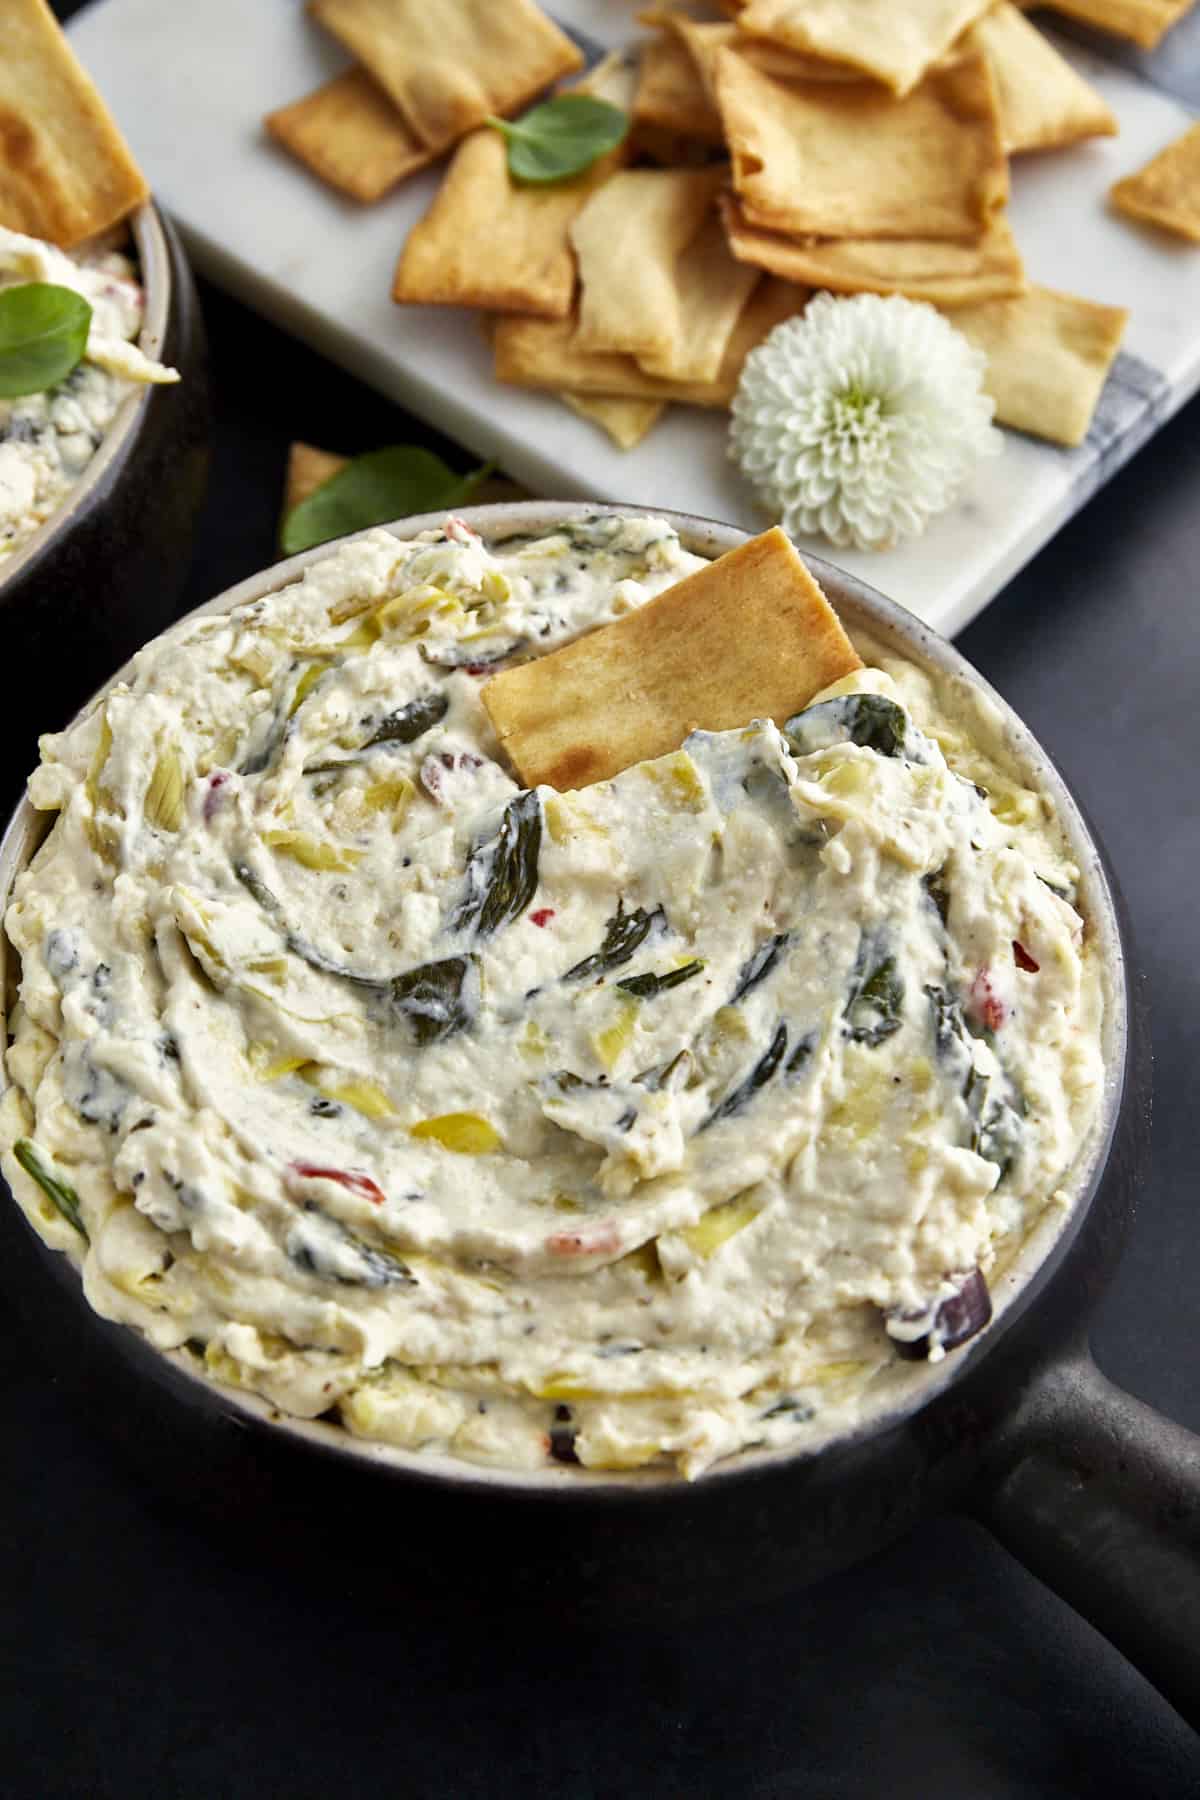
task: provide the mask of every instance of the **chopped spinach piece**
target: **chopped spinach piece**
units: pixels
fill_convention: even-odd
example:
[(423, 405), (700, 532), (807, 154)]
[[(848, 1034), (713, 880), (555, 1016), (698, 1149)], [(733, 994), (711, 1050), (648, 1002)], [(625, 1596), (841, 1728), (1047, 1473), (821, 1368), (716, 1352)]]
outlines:
[(478, 645), (451, 642), (430, 647), (422, 643), (418, 646), (421, 657), (430, 666), (449, 669), (460, 668), (479, 671), (498, 665), (523, 648), (527, 640), (523, 637), (515, 637), (488, 648)]
[(563, 980), (580, 980), (608, 973), (628, 962), (653, 929), (666, 923), (662, 907), (649, 912), (641, 908), (625, 914), (623, 900), (619, 900), (617, 912), (606, 923), (605, 935), (599, 951), (581, 961), (566, 971)]
[(943, 1060), (954, 1053), (957, 1045), (958, 1049), (969, 1047), (969, 1038), (961, 1003), (946, 989), (927, 984), (924, 990), (930, 1004), (933, 1024), (935, 1047), (938, 1058)]
[(449, 708), (449, 700), (445, 694), (430, 690), (388, 715), (362, 745), (363, 749), (386, 743), (411, 744), (444, 718)]
[(391, 1005), (406, 1020), (418, 1044), (423, 1047), (443, 1041), (472, 1024), (478, 1005), (479, 983), (477, 958), (462, 954), (419, 966), (393, 979), (390, 984)]
[(904, 988), (894, 955), (880, 952), (871, 940), (864, 936), (852, 976), (852, 985), (843, 1016), (846, 1036), (874, 1048), (901, 1028)]
[(798, 1423), (808, 1422), (814, 1415), (814, 1408), (793, 1395), (784, 1395), (761, 1413), (760, 1417), (765, 1420), (789, 1415)]
[(35, 1182), (60, 1213), (86, 1241), (90, 1241), (89, 1234), (83, 1221), (78, 1195), (72, 1186), (50, 1172), (42, 1161), (40, 1151), (31, 1139), (23, 1138), (14, 1143), (14, 1154), (19, 1165)]
[(692, 1053), (685, 1046), (665, 1063), (649, 1068), (634, 1078), (639, 1084), (654, 1092), (669, 1086), (678, 1087), (681, 1083), (674, 1078), (680, 1073), (684, 1078), (691, 1072), (693, 1061)]
[(802, 1073), (807, 1067), (817, 1046), (820, 1036), (819, 1031), (813, 1030), (800, 1037), (786, 1063), (784, 1070), (785, 1079), (790, 1079)]
[(698, 1129), (703, 1131), (713, 1124), (742, 1110), (755, 1094), (770, 1081), (784, 1056), (787, 1047), (788, 1033), (786, 1024), (781, 1022), (778, 1026), (768, 1049), (743, 1082), (729, 1093), (706, 1118)]
[(234, 863), (233, 870), (237, 879), (268, 914), (278, 913), (279, 902), (271, 890), (243, 860)]
[(294, 1265), (317, 1278), (341, 1284), (374, 1288), (389, 1286), (416, 1287), (416, 1279), (407, 1265), (389, 1252), (354, 1235), (313, 1203), (308, 1203), (302, 1217), (289, 1232), (285, 1247), (288, 1258)]
[(662, 975), (649, 972), (622, 980), (617, 983), (618, 988), (638, 998), (649, 998), (680, 985), (702, 971), (704, 963), (698, 959)]
[(929, 900), (936, 910), (943, 925), (947, 923), (951, 897), (945, 877), (945, 866), (923, 877), (922, 886)]
[(781, 932), (774, 936), (756, 950), (741, 967), (736, 985), (728, 1004), (735, 1004), (770, 974), (787, 948), (791, 933)]
[(886, 697), (868, 693), (839, 696), (816, 704), (793, 716), (784, 725), (784, 734), (796, 756), (805, 756), (844, 742), (871, 749), (885, 757), (907, 756), (912, 760), (917, 760), (907, 742), (909, 726), (908, 716), (901, 707)]
[(1023, 1133), (1024, 1099), (1008, 1077), (995, 1078), (979, 1074), (973, 1067), (967, 1078), (964, 1096), (972, 1122), (970, 1146), (973, 1151), (999, 1167), (1001, 1182), (1008, 1173), (1019, 1150)]
[(518, 794), (505, 809), (496, 838), (474, 848), (466, 869), (467, 895), (453, 917), (451, 928), (458, 931), (473, 930), (479, 937), (491, 935), (525, 911), (536, 893), (542, 834), (542, 808), (536, 790), (528, 789)]

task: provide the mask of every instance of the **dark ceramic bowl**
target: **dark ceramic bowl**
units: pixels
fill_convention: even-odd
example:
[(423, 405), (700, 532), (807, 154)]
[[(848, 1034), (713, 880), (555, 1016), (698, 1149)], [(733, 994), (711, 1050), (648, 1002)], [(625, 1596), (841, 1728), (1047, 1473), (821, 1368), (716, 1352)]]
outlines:
[(63, 504), (20, 549), (0, 565), (0, 626), (3, 630), (8, 678), (0, 727), (0, 793), (7, 802), (15, 799), (21, 781), (37, 761), (37, 733), (62, 727), (109, 670), (170, 623), (187, 575), (192, 535), (203, 497), (207, 471), (208, 406), (203, 328), (193, 278), (173, 227), (152, 203), (146, 203), (131, 217), (132, 238), (147, 301), (140, 348), (179, 370), (182, 380), (175, 385), (140, 387), (125, 397), (101, 445)]
[[(1114, 1264), (1146, 1172), (1150, 1048), (1135, 988), (1122, 910), (1101, 852), (1057, 770), (1024, 726), (951, 647), (913, 616), (834, 567), (812, 564), (851, 635), (990, 696), (1006, 750), (1029, 781), (1051, 795), (1081, 874), (1081, 904), (1106, 977), (1105, 1092), (1094, 1128), (1062, 1185), (1068, 1204), (1051, 1212), (995, 1286), (995, 1320), (983, 1334), (936, 1365), (910, 1365), (886, 1404), (854, 1430), (804, 1452), (746, 1450), (691, 1484), (664, 1472), (594, 1473), (552, 1465), (536, 1475), (488, 1469), (361, 1442), (327, 1421), (296, 1422), (257, 1398), (211, 1385), (186, 1351), (163, 1356), (131, 1330), (103, 1322), (83, 1302), (76, 1265), (41, 1244), (15, 1205), (0, 1206), (0, 1276), (45, 1362), (81, 1393), (91, 1417), (119, 1439), (145, 1480), (199, 1507), (222, 1534), (295, 1566), (348, 1567), (364, 1590), (408, 1607), (539, 1607), (551, 1618), (655, 1618), (753, 1602), (832, 1571), (897, 1538), (930, 1508), (966, 1508), (1125, 1649), (1180, 1708), (1200, 1719), (1200, 1441), (1110, 1387), (1090, 1363), (1083, 1320)], [(466, 510), (464, 518), (491, 539), (551, 528), (581, 507), (537, 502)], [(0, 847), (0, 899), (43, 836), (48, 822), (23, 805)], [(322, 547), (256, 576), (199, 610), (222, 611), (280, 588), (325, 553)], [(669, 515), (687, 548), (710, 556), (735, 546), (745, 533), (687, 515)], [(429, 515), (392, 526), (401, 537), (441, 522)]]

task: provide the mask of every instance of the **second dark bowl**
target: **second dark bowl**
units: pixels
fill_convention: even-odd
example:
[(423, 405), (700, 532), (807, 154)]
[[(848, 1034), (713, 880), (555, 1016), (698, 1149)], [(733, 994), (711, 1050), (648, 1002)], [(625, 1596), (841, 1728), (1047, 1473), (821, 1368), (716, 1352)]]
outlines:
[(9, 677), (0, 718), (0, 802), (12, 802), (37, 760), (37, 733), (64, 725), (114, 666), (171, 622), (188, 572), (192, 536), (206, 485), (209, 417), (204, 331), (194, 281), (173, 225), (151, 202), (135, 213), (130, 227), (146, 296), (146, 319), (139, 342), (146, 353), (178, 369), (182, 380), (172, 386), (148, 387), (126, 396), (103, 442), (64, 504), (0, 569), (0, 614)]

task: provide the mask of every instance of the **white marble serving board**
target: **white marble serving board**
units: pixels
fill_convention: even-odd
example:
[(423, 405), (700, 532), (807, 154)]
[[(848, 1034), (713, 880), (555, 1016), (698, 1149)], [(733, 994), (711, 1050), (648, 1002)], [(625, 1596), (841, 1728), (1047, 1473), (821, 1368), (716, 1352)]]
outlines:
[[(72, 21), (71, 39), (128, 135), (160, 199), (175, 215), (198, 267), (215, 282), (540, 494), (678, 508), (755, 527), (763, 522), (725, 452), (726, 417), (677, 406), (638, 449), (624, 453), (554, 399), (497, 385), (475, 316), (450, 309), (398, 308), (389, 299), (394, 262), (408, 229), (425, 209), (440, 176), (428, 171), (365, 210), (331, 193), (264, 137), (262, 114), (301, 95), (344, 65), (345, 57), (295, 0), (98, 0)], [(959, 504), (932, 524), (922, 539), (881, 554), (833, 551), (831, 556), (947, 633), (958, 631), (1200, 384), (1200, 250), (1112, 215), (1104, 201), (1110, 183), (1141, 165), (1192, 122), (1189, 110), (1138, 73), (1082, 44), (1061, 40), (1062, 48), (1104, 95), (1122, 123), (1120, 137), (1014, 161), (1011, 217), (1034, 280), (1133, 310), (1130, 325), (1086, 444), (1070, 452), (1006, 431), (1004, 456), (987, 461)], [(627, 41), (636, 9), (626, 0), (558, 0), (549, 10), (594, 46)], [(352, 417), (340, 448), (355, 448)]]

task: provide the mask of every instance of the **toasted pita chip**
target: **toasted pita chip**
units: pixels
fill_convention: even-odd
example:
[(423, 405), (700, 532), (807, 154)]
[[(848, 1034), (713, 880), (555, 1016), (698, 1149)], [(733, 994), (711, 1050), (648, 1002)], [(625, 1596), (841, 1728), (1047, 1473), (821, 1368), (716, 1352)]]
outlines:
[(1055, 10), (1112, 34), (1127, 38), (1144, 48), (1154, 48), (1169, 29), (1188, 11), (1194, 0), (1046, 0)]
[[(569, 224), (586, 201), (633, 152), (628, 139), (572, 181), (543, 186), (519, 185), (509, 179), (505, 141), (497, 131), (485, 128), (468, 136), (458, 148), (428, 212), (410, 232), (395, 273), (392, 298), (401, 303), (456, 305), (545, 317), (564, 317), (571, 309), (576, 282), (576, 264), (567, 236)], [(606, 99), (628, 109), (636, 76), (634, 69), (619, 55), (608, 56), (569, 90)]]
[(148, 186), (96, 88), (79, 63), (44, 0), (4, 0), (0, 10), (0, 226), (68, 247), (117, 223), (148, 197)]
[(833, 239), (803, 238), (765, 231), (748, 224), (736, 196), (721, 196), (722, 221), (733, 256), (790, 280), (835, 292), (897, 294), (946, 307), (1019, 294), (1027, 287), (1022, 261), (1006, 217), (997, 213), (978, 243), (961, 243), (951, 240)]
[(295, 440), (289, 447), (283, 508), (285, 516), (348, 463), (348, 458)]
[(572, 220), (626, 154), (623, 145), (570, 182), (541, 186), (520, 186), (509, 179), (506, 143), (497, 131), (485, 128), (471, 133), (458, 147), (428, 212), (410, 232), (397, 266), (392, 293), (396, 302), (463, 306), (560, 318), (571, 310), (577, 269), (567, 235)]
[(738, 27), (747, 34), (772, 39), (794, 50), (852, 65), (902, 96), (912, 90), (962, 32), (988, 9), (993, 0), (752, 0), (738, 12)]
[(724, 730), (770, 716), (781, 723), (825, 686), (863, 665), (830, 606), (782, 529), (774, 527), (684, 579), (644, 606), (540, 659), (495, 676), (481, 690), (482, 700), (506, 752), (524, 783), (570, 789), (610, 778), (631, 765), (675, 751), (692, 729)]
[(365, 71), (355, 66), (300, 99), (265, 116), (265, 129), (323, 181), (362, 203), (372, 203), (408, 175), (429, 164), (435, 154), (415, 136), (389, 98)]
[(647, 372), (673, 379), (700, 383), (717, 379), (733, 330), (760, 277), (759, 271), (733, 257), (719, 218), (711, 217), (676, 262), (675, 277), (678, 313), (675, 338), (666, 354), (640, 355), (637, 359)]
[(1004, 148), (1009, 153), (1059, 147), (1092, 137), (1117, 135), (1118, 120), (1100, 96), (1016, 6), (1002, 0), (974, 26), (964, 42), (986, 54), (996, 86)]
[(724, 143), (721, 121), (694, 60), (685, 45), (673, 38), (660, 38), (646, 43), (642, 49), (640, 78), (633, 110), (634, 120), (641, 124), (651, 124), (684, 137), (711, 144)]
[(1195, 242), (1200, 242), (1200, 126), (1198, 122), (1138, 172), (1117, 182), (1109, 192), (1115, 206), (1131, 216), (1151, 222)]
[(680, 330), (676, 264), (683, 250), (695, 239), (726, 177), (723, 165), (696, 169), (642, 169), (621, 171), (592, 195), (570, 224), (568, 235), (578, 260), (581, 289), (577, 340), (581, 348), (659, 358), (669, 357), (677, 343)]
[(983, 388), (995, 400), (997, 421), (1066, 446), (1082, 443), (1128, 320), (1129, 312), (1034, 285), (1025, 296), (954, 309), (951, 322), (989, 359)]
[(654, 400), (564, 393), (559, 396), (572, 411), (600, 427), (621, 450), (632, 449), (646, 436), (666, 410), (666, 403)]
[(633, 357), (618, 353), (589, 351), (578, 346), (574, 320), (537, 320), (512, 317), (497, 319), (493, 334), (496, 378), (502, 382), (536, 389), (673, 401), (710, 408), (726, 408), (733, 397), (745, 358), (775, 325), (803, 310), (811, 290), (770, 278), (755, 288), (732, 333), (717, 379), (709, 384), (673, 381), (647, 373)]
[(391, 97), (417, 138), (437, 153), (495, 114), (510, 113), (563, 75), (581, 67), (583, 58), (571, 40), (530, 0), (437, 0), (308, 0), (311, 14), (347, 47)]
[(717, 97), (733, 159), (733, 179), (750, 223), (772, 230), (832, 237), (977, 238), (1008, 197), (1007, 165), (1002, 146), (994, 84), (985, 58), (976, 53), (935, 71), (907, 97), (898, 101), (875, 83), (781, 83), (759, 72), (733, 51), (721, 49), (716, 58)]
[(723, 48), (734, 49), (760, 71), (781, 80), (861, 80), (861, 72), (845, 64), (836, 63), (788, 49), (767, 39), (749, 38), (733, 24), (698, 21), (685, 13), (652, 9), (638, 15), (640, 21), (674, 37), (690, 53), (708, 95), (715, 105), (714, 73), (716, 52)]

